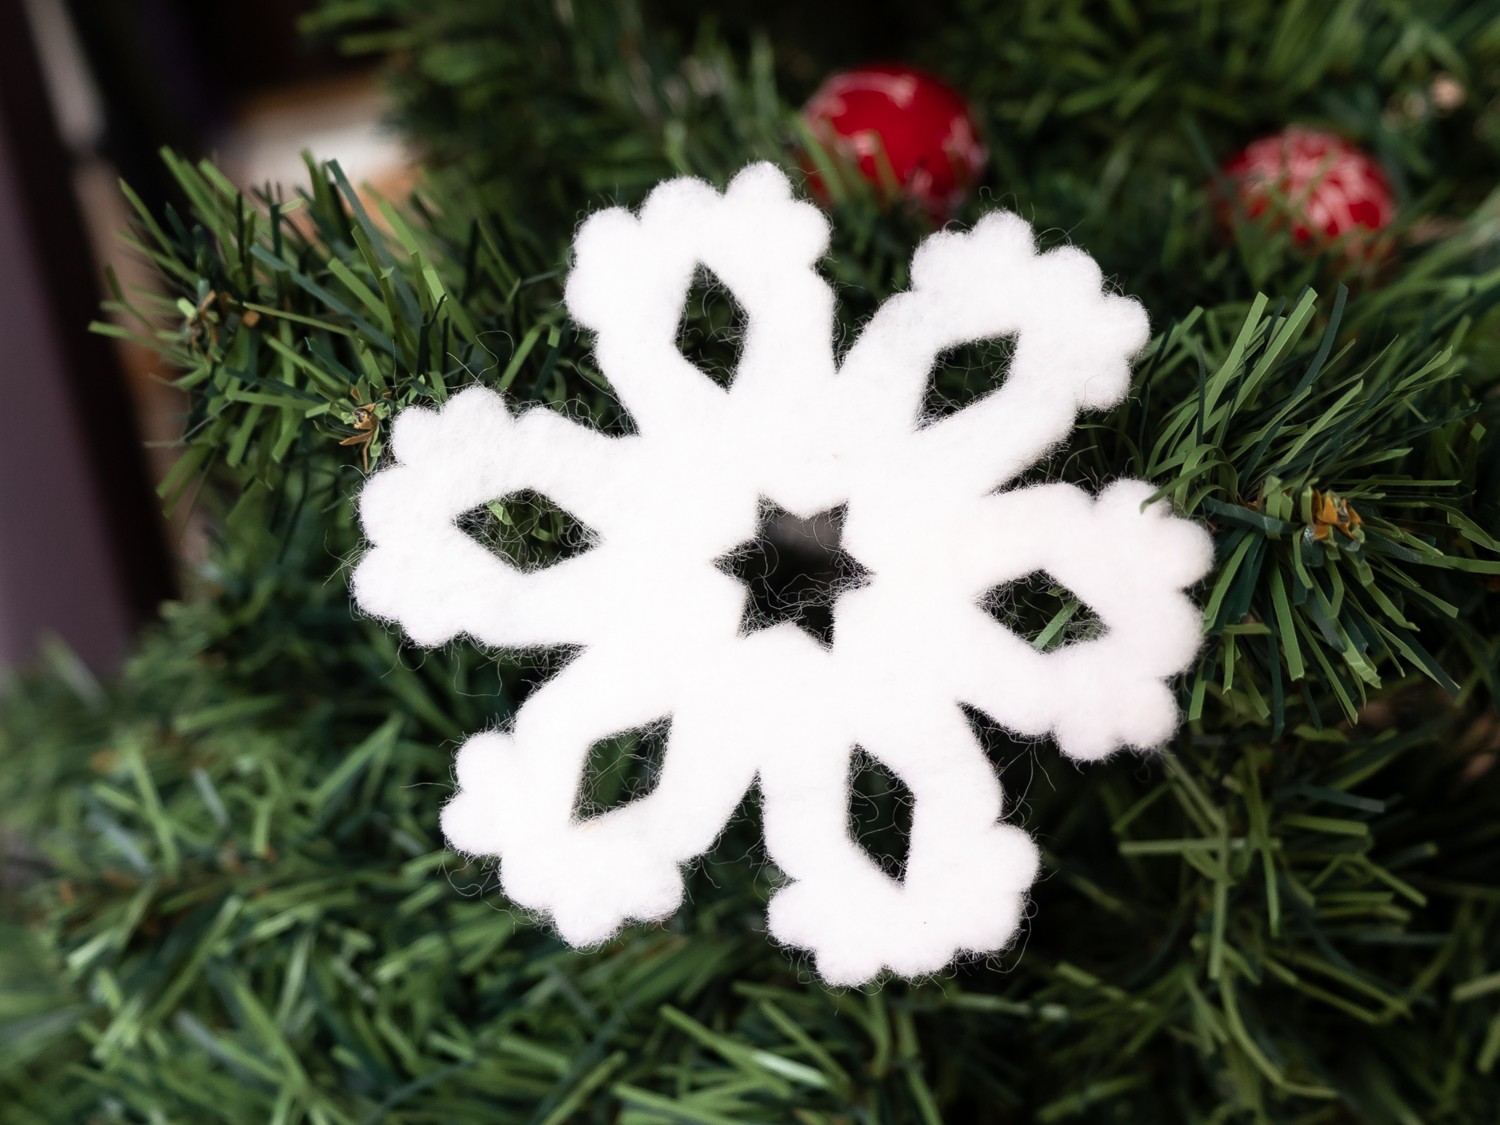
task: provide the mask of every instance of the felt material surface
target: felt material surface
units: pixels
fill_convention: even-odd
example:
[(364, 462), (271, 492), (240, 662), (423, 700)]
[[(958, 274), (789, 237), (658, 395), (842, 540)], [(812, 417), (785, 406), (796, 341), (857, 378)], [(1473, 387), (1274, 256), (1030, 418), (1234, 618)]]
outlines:
[[(611, 438), (544, 408), (514, 415), (497, 393), (470, 387), (436, 410), (408, 408), (393, 423), (393, 462), (365, 485), (359, 507), (370, 548), (353, 575), (356, 601), (428, 647), (465, 635), (485, 646), (577, 645), (582, 651), (520, 708), (511, 729), (473, 735), (457, 754), (458, 791), (441, 813), (444, 832), (458, 851), (499, 857), (503, 891), (580, 947), (604, 941), (631, 919), (660, 919), (677, 909), (684, 891), (680, 867), (709, 848), (751, 784), (761, 785), (767, 850), (788, 881), (770, 901), (769, 929), (778, 940), (810, 951), (829, 984), (862, 984), (886, 969), (909, 976), (937, 971), (959, 954), (998, 950), (1014, 937), (1039, 860), (1032, 841), (1004, 822), (1001, 786), (959, 706), (967, 703), (1022, 736), (1051, 736), (1065, 755), (1084, 760), (1164, 741), (1179, 722), (1168, 680), (1188, 665), (1200, 643), (1199, 613), (1184, 591), (1209, 569), (1209, 535), (1148, 500), (1149, 484), (1119, 480), (1096, 496), (1062, 483), (1008, 488), (1014, 478), (1069, 433), (1077, 413), (1118, 403), (1149, 328), (1140, 304), (1105, 292), (1097, 265), (1076, 248), (1037, 253), (1026, 222), (994, 212), (970, 231), (936, 233), (915, 253), (911, 289), (885, 302), (839, 366), (833, 349), (833, 292), (814, 267), (829, 245), (827, 220), (770, 165), (751, 165), (721, 192), (690, 178), (660, 184), (636, 214), (616, 207), (591, 216), (579, 231), (565, 296), (570, 314), (596, 335), (595, 357), (637, 426), (635, 435)], [(830, 646), (789, 622), (742, 632), (747, 587), (714, 563), (750, 538), (767, 501), (802, 519), (842, 508), (840, 545), (868, 574), (835, 598)], [(541, 493), (599, 533), (593, 549), (544, 570), (520, 572), (460, 531), (462, 512), (524, 489)], [(1041, 569), (1072, 590), (1103, 621), (1103, 635), (1044, 654), (991, 618), (980, 605), (987, 590)], [(848, 834), (850, 767), (856, 746), (885, 764), (914, 795), (905, 879), (890, 879)], [(575, 806), (590, 746), (606, 736), (670, 718), (670, 736), (655, 789), (627, 804), (582, 820)], [(694, 368), (675, 347), (681, 311), (698, 266), (717, 274), (749, 318), (740, 365), (727, 392)], [(940, 421), (920, 416), (925, 388), (937, 354), (962, 342), (1015, 335), (1010, 373), (999, 389)]]

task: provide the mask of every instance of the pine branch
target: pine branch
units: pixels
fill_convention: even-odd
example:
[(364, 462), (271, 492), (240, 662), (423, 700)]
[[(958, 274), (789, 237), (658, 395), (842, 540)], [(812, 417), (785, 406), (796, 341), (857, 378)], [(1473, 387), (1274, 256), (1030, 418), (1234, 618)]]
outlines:
[[(21, 1122), (90, 1119), (352, 1122), (977, 1121), (1483, 1121), (1499, 1119), (1499, 736), (1493, 715), (1500, 642), (1495, 208), (1490, 199), (1500, 138), (1481, 110), (1500, 92), (1500, 23), (1484, 6), (1133, 3), (963, 4), (951, 30), (913, 45), (973, 95), (988, 124), (995, 173), (960, 222), (1001, 203), (1091, 250), (1156, 319), (1131, 402), (1090, 425), (1046, 473), (1090, 481), (1141, 474), (1216, 533), (1220, 564), (1202, 592), (1211, 640), (1183, 688), (1195, 719), (1160, 758), (1106, 763), (1053, 782), (1050, 751), (981, 730), (1015, 808), (1047, 851), (1025, 948), (922, 984), (830, 993), (758, 932), (769, 889), (753, 801), (689, 878), (689, 905), (674, 920), (581, 955), (508, 909), (489, 870), (443, 850), (433, 810), (450, 789), (453, 740), (509, 716), (549, 669), (548, 656), (412, 651), (350, 610), (341, 563), (359, 546), (349, 502), (396, 411), (478, 381), (614, 428), (626, 424), (558, 301), (577, 215), (683, 170), (721, 181), (750, 158), (820, 159), (789, 109), (832, 63), (724, 35), (648, 25), (630, 7), (420, 0), (340, 0), (315, 18), (392, 57), (406, 122), (420, 133), (434, 167), (418, 198), (398, 206), (362, 201), (334, 168), (313, 164), (303, 192), (241, 198), (212, 167), (170, 159), (191, 211), (141, 214), (136, 235), (168, 295), (119, 294), (111, 309), (178, 374), (192, 410), (168, 501), (205, 503), (217, 542), (195, 600), (169, 608), (118, 683), (97, 685), (62, 655), (0, 692), (0, 805), (12, 833), (0, 839), (0, 1117)], [(1364, 275), (1260, 226), (1219, 231), (1211, 170), (1254, 133), (1310, 116), (1340, 122), (1384, 154), (1406, 192), (1395, 257)], [(900, 289), (922, 222), (829, 173), (837, 241), (824, 269), (840, 290), (845, 342), (882, 298)], [(946, 355), (934, 375), (933, 410), (984, 394), (1004, 378), (1005, 342)], [(732, 307), (705, 290), (682, 324), (683, 348), (711, 368), (731, 366), (739, 327)], [(482, 530), (519, 553), (559, 549), (557, 515), (508, 505)], [(1439, 69), (1464, 85), (1456, 109), (1432, 100)], [(1039, 643), (1066, 636), (1067, 604), (1045, 612)], [(872, 793), (874, 821), (893, 822), (890, 794)]]

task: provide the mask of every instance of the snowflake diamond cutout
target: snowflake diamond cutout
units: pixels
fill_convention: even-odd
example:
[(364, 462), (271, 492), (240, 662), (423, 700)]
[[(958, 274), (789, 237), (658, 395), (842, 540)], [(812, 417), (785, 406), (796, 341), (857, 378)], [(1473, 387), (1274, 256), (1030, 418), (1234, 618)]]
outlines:
[[(445, 835), (460, 852), (499, 856), (502, 889), (517, 904), (544, 914), (577, 947), (603, 942), (630, 920), (662, 919), (681, 905), (683, 865), (708, 850), (752, 783), (760, 785), (767, 850), (787, 880), (768, 904), (771, 935), (810, 952), (831, 984), (861, 984), (887, 969), (909, 976), (935, 972), (958, 955), (999, 950), (1014, 936), (1039, 860), (1029, 836), (1002, 821), (1002, 789), (961, 708), (965, 704), (1021, 736), (1050, 736), (1076, 760), (1162, 743), (1179, 722), (1168, 680), (1186, 668), (1200, 642), (1199, 614), (1184, 590), (1205, 574), (1212, 554), (1205, 531), (1170, 514), (1143, 481), (1118, 481), (1095, 496), (1067, 484), (1015, 486), (1015, 478), (1068, 434), (1078, 411), (1113, 406), (1128, 390), (1130, 359), (1148, 339), (1140, 304), (1105, 292), (1096, 263), (1072, 247), (1037, 253), (1028, 224), (1010, 213), (989, 214), (971, 231), (934, 233), (915, 252), (909, 290), (886, 300), (839, 365), (833, 347), (834, 294), (814, 266), (828, 248), (828, 221), (772, 165), (744, 169), (722, 193), (693, 178), (658, 185), (638, 212), (609, 208), (581, 226), (565, 294), (570, 315), (595, 334), (595, 358), (634, 421), (636, 433), (613, 438), (542, 407), (514, 415), (497, 393), (471, 387), (436, 409), (407, 408), (392, 426), (394, 464), (372, 476), (359, 500), (370, 548), (353, 575), (357, 603), (429, 647), (466, 635), (485, 647), (577, 646), (581, 652), (521, 707), (510, 730), (474, 734), (457, 753), (458, 791), (441, 814)], [(836, 627), (826, 645), (793, 620), (743, 629), (747, 584), (718, 564), (756, 535), (768, 503), (802, 522), (838, 510), (838, 547), (857, 576), (829, 600)], [(457, 526), (463, 512), (521, 489), (540, 493), (598, 533), (592, 550), (542, 570), (520, 571), (484, 549)], [(1040, 570), (1071, 590), (1104, 624), (1102, 635), (1044, 654), (991, 618), (980, 604), (987, 591)], [(905, 878), (892, 879), (851, 839), (846, 822), (854, 750), (876, 757), (910, 790), (914, 803)], [(670, 737), (652, 792), (591, 818), (575, 806), (590, 747), (602, 738), (670, 718)], [(692, 366), (675, 347), (681, 310), (698, 266), (720, 278), (749, 317), (740, 363), (727, 391)], [(1010, 373), (999, 389), (942, 420), (921, 418), (925, 386), (938, 354), (961, 343), (1014, 336)]]

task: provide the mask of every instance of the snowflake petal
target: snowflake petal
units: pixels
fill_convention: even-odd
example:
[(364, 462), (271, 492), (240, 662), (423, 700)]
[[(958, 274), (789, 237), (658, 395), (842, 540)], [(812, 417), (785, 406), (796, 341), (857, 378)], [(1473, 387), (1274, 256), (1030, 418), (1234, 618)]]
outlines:
[(1062, 750), (1074, 757), (1095, 758), (1121, 745), (1156, 746), (1176, 728), (1176, 705), (1162, 682), (1185, 667), (1202, 643), (1199, 612), (1182, 589), (1205, 575), (1213, 558), (1208, 534), (1192, 523), (1171, 518), (1164, 503), (1143, 506), (1153, 492), (1140, 481), (1118, 481), (1094, 498), (1074, 486), (1053, 484), (1004, 493), (989, 499), (975, 523), (980, 557), (1000, 560), (992, 576), (1000, 581), (1036, 570), (1045, 571), (1092, 609), (1105, 627), (1104, 635), (1045, 656), (988, 621), (969, 626), (978, 661), (966, 699), (1001, 724), (1028, 734), (1054, 733)]
[(926, 240), (913, 260), (913, 288), (888, 300), (869, 323), (847, 358), (841, 375), (857, 381), (888, 422), (908, 426), (917, 419), (928, 377), (939, 354), (960, 344), (1015, 335), (1017, 340), (1006, 381), (998, 391), (921, 432), (921, 448), (957, 483), (987, 492), (1035, 462), (1048, 448), (1066, 436), (1079, 409), (1099, 409), (1119, 402), (1129, 382), (1129, 360), (1147, 342), (1149, 322), (1138, 302), (1103, 292), (1100, 270), (1088, 256), (1070, 247), (1037, 254), (1029, 225), (1014, 215), (998, 212), (985, 217), (970, 233), (943, 232)]
[(787, 178), (771, 164), (757, 164), (740, 172), (722, 195), (702, 181), (673, 179), (653, 190), (637, 216), (619, 207), (597, 213), (584, 223), (575, 242), (575, 261), (567, 282), (566, 301), (572, 317), (596, 333), (595, 358), (643, 434), (692, 425), (714, 410), (723, 393), (681, 355), (676, 344), (678, 327), (696, 267), (707, 267), (730, 289), (749, 318), (746, 343), (733, 388), (738, 396), (785, 394), (832, 376), (832, 292), (813, 267), (828, 245), (829, 225), (815, 206), (793, 199)]
[(622, 481), (620, 454), (627, 446), (549, 412), (534, 411), (514, 420), (498, 395), (477, 386), (452, 397), (439, 411), (416, 408), (403, 411), (395, 423), (392, 446), (397, 462), (368, 480), (358, 500), (362, 524), (371, 547), (356, 568), (351, 582), (358, 602), (367, 612), (400, 623), (414, 642), (432, 648), (464, 632), (487, 644), (510, 647), (588, 642), (594, 632), (594, 605), (589, 596), (600, 584), (581, 576), (600, 573), (601, 561), (588, 553), (542, 571), (522, 573), (487, 551), (458, 528), (458, 518), (474, 507), (526, 488), (540, 492), (607, 533), (615, 516), (611, 488)]

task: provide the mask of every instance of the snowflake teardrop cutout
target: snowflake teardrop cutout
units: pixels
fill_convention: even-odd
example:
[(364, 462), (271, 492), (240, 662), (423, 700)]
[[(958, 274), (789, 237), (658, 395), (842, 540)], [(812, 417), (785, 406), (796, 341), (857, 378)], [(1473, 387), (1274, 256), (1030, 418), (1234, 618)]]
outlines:
[[(1070, 431), (1077, 411), (1112, 406), (1127, 392), (1130, 359), (1147, 341), (1147, 318), (1137, 302), (1105, 293), (1096, 263), (1074, 248), (1037, 253), (1028, 224), (1010, 213), (989, 214), (970, 232), (932, 234), (914, 255), (911, 288), (886, 301), (839, 365), (833, 350), (834, 294), (814, 266), (828, 247), (828, 221), (770, 165), (751, 165), (721, 193), (692, 178), (660, 184), (636, 215), (618, 207), (593, 215), (579, 231), (565, 298), (572, 317), (596, 334), (595, 358), (634, 421), (636, 434), (612, 438), (543, 407), (514, 416), (497, 393), (471, 387), (436, 410), (407, 408), (393, 424), (394, 463), (367, 482), (359, 506), (370, 548), (353, 577), (358, 604), (430, 647), (466, 634), (485, 647), (578, 646), (582, 651), (521, 707), (510, 730), (473, 735), (457, 754), (458, 791), (442, 812), (443, 831), (460, 852), (499, 856), (502, 888), (517, 904), (546, 914), (573, 945), (600, 943), (631, 919), (660, 919), (679, 908), (683, 865), (709, 848), (752, 784), (760, 784), (767, 850), (788, 881), (769, 902), (769, 929), (778, 940), (811, 951), (825, 981), (855, 985), (887, 969), (909, 976), (935, 972), (961, 953), (999, 950), (1015, 935), (1038, 855), (1025, 833), (1003, 822), (1001, 785), (960, 708), (967, 704), (1020, 736), (1049, 736), (1078, 760), (1163, 742), (1179, 721), (1168, 680), (1187, 666), (1200, 642), (1199, 613), (1183, 591), (1208, 570), (1209, 536), (1154, 503), (1147, 483), (1120, 480), (1094, 496), (1067, 484), (1006, 487)], [(826, 646), (790, 621), (745, 631), (746, 586), (717, 562), (751, 538), (767, 503), (801, 520), (839, 509), (839, 543), (864, 576), (833, 603), (836, 630)], [(544, 495), (597, 533), (591, 550), (546, 569), (521, 572), (471, 540), (458, 525), (463, 512), (524, 489)], [(1043, 570), (1097, 614), (1103, 634), (1044, 654), (991, 618), (980, 605), (987, 590)], [(886, 765), (912, 793), (914, 808), (904, 879), (891, 879), (848, 834), (850, 763), (857, 747)], [(650, 794), (586, 820), (575, 809), (589, 748), (604, 737), (669, 718), (671, 730), (658, 780)], [(739, 366), (727, 391), (690, 364), (675, 346), (681, 312), (697, 267), (711, 269), (749, 318)], [(938, 354), (962, 343), (1014, 336), (1009, 375), (999, 389), (939, 421), (921, 418), (925, 387)]]

